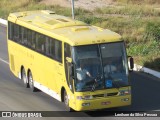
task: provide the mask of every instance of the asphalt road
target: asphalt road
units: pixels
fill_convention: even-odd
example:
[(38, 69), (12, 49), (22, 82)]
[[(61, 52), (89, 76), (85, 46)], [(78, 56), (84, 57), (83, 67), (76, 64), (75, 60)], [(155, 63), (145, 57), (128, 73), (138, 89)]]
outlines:
[(73, 117), (77, 115), (77, 113), (71, 113), (74, 115), (71, 117), (65, 117), (64, 113), (65, 112), (60, 112), (65, 110), (65, 108), (64, 104), (56, 100), (42, 92), (37, 92), (33, 93), (28, 89), (23, 87), (23, 85), (22, 81), (17, 78), (10, 72), (8, 64), (8, 54), (7, 47), (6, 32), (6, 28), (2, 26), (0, 26), (0, 111), (60, 111), (55, 113), (59, 116), (61, 116), (65, 118), (57, 118), (60, 119), (85, 119), (98, 119), (95, 117), (100, 117), (100, 119), (123, 119), (125, 118), (112, 117), (112, 115), (108, 114), (107, 113), (107, 112), (112, 111), (127, 111), (128, 113), (136, 111), (147, 111), (145, 112), (154, 111), (160, 111), (160, 79), (157, 78), (147, 74), (138, 72), (133, 72), (129, 75), (131, 75), (132, 91), (132, 105), (130, 106), (118, 108), (107, 109), (102, 111), (94, 112), (84, 112), (78, 113), (78, 117)]

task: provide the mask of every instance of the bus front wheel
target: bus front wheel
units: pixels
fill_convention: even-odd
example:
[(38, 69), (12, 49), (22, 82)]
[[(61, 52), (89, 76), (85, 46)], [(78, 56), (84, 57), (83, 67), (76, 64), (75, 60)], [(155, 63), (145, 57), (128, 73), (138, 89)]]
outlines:
[(70, 111), (75, 111), (73, 109), (69, 107), (69, 100), (66, 90), (64, 90), (64, 101), (66, 109), (66, 110), (72, 112)]

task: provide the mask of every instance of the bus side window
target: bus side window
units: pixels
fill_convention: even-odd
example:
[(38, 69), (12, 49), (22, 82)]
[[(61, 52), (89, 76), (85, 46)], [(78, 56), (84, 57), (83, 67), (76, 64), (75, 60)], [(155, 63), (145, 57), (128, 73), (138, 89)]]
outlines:
[(32, 31), (31, 37), (32, 35), (31, 42), (31, 48), (34, 49), (36, 48), (36, 32)]
[(17, 42), (22, 43), (22, 28), (23, 27), (19, 26), (19, 41)]
[(39, 53), (41, 50), (41, 48), (39, 40), (40, 36), (40, 34), (38, 33), (36, 33), (36, 49)]
[(46, 50), (44, 51), (46, 51), (46, 55), (49, 56), (50, 56), (50, 38), (46, 36), (45, 39), (45, 46)]
[(28, 30), (28, 38), (27, 36), (28, 40), (28, 47), (31, 47), (32, 43), (32, 31), (30, 30)]
[(43, 35), (43, 42), (42, 47), (42, 51), (45, 55), (46, 51), (46, 36)]
[(60, 62), (62, 62), (62, 42), (59, 41), (52, 38), (51, 37), (48, 41), (47, 45), (48, 44), (47, 46), (48, 48), (47, 52), (48, 51), (49, 56), (56, 60)]
[(55, 58), (55, 40), (54, 39), (50, 39), (50, 55), (54, 60)]
[(37, 33), (36, 36), (36, 49), (38, 52), (45, 53), (45, 39), (44, 35), (40, 34)]
[(21, 27), (20, 26), (15, 24), (11, 22), (8, 22), (8, 37), (11, 41), (12, 40), (16, 42), (19, 42), (21, 39), (20, 32), (21, 34)]
[(56, 40), (55, 43), (55, 56), (56, 60), (59, 60), (57, 61), (62, 62), (62, 44), (61, 46), (62, 43), (61, 42)]
[(9, 22), (8, 23), (8, 37), (11, 41), (13, 38), (12, 39), (13, 34), (13, 23)]
[(22, 42), (20, 42), (24, 45), (27, 45), (28, 41), (27, 43), (27, 32), (28, 30), (26, 28), (22, 27)]
[(19, 26), (15, 24), (14, 23), (14, 28), (13, 32), (14, 30), (13, 40), (15, 41), (19, 41)]

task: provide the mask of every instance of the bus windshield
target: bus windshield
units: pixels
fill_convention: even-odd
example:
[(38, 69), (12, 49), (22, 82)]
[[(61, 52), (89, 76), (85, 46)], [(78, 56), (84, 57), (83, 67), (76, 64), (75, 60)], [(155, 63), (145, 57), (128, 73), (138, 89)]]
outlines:
[(127, 86), (129, 85), (128, 76), (128, 67), (126, 53), (125, 49), (124, 44), (123, 42), (116, 42), (118, 43), (113, 43), (101, 44), (91, 45), (79, 46), (73, 47), (73, 59), (75, 66), (75, 89), (77, 92), (84, 91), (91, 91), (104, 89), (111, 88), (117, 88)]

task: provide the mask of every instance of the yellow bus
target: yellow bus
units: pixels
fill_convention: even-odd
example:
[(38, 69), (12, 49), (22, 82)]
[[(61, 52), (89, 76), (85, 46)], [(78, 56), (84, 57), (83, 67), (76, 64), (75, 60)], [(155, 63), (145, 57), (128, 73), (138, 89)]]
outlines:
[[(131, 86), (129, 78), (129, 69), (127, 56), (124, 42), (120, 35), (107, 29), (105, 29), (89, 25), (83, 22), (59, 15), (54, 12), (47, 10), (39, 10), (37, 11), (30, 11), (10, 13), (8, 17), (8, 43), (9, 61), (10, 69), (14, 75), (21, 79), (26, 87), (31, 89), (33, 91), (40, 90), (60, 101), (65, 103), (67, 109), (70, 110), (80, 111), (101, 109), (124, 106), (127, 106), (131, 104)], [(133, 66), (133, 59), (130, 63), (132, 70)]]

